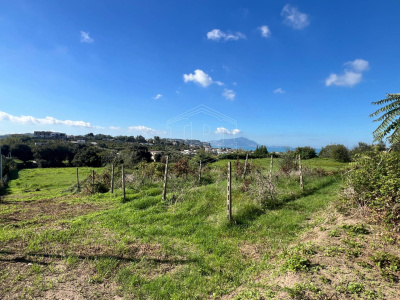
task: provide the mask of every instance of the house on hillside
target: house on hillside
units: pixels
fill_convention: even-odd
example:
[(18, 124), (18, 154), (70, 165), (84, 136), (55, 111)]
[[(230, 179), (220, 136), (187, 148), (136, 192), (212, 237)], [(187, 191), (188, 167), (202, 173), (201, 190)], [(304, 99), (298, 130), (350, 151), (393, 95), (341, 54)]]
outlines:
[(66, 140), (67, 138), (67, 137), (66, 133), (55, 132), (49, 131), (34, 131), (34, 138), (51, 139)]

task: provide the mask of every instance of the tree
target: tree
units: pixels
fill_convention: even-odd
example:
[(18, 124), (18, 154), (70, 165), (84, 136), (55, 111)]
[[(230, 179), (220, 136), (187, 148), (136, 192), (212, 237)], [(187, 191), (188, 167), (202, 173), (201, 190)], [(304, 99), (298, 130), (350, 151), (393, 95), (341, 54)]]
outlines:
[(33, 154), (31, 149), (28, 145), (22, 144), (17, 144), (11, 147), (11, 149), (12, 156), (13, 156), (25, 162), (33, 159)]
[(370, 115), (370, 117), (375, 117), (382, 114), (379, 118), (375, 119), (374, 122), (382, 122), (373, 133), (375, 141), (379, 141), (386, 137), (391, 144), (400, 143), (400, 95), (399, 93), (396, 94), (387, 94), (387, 98), (371, 103), (377, 105), (385, 105)]
[(252, 157), (256, 158), (260, 158), (267, 157), (268, 153), (267, 147), (263, 145), (259, 146), (261, 147), (257, 146), (253, 153)]
[(296, 156), (299, 155), (300, 155), (301, 159), (311, 159), (317, 157), (315, 149), (308, 146), (304, 146), (306, 147), (297, 147), (294, 152)]
[(93, 147), (85, 147), (81, 149), (80, 149), (76, 155), (75, 156), (72, 162), (73, 165), (79, 167), (83, 166), (94, 167), (100, 167), (101, 165), (101, 158), (98, 154), (98, 150)]

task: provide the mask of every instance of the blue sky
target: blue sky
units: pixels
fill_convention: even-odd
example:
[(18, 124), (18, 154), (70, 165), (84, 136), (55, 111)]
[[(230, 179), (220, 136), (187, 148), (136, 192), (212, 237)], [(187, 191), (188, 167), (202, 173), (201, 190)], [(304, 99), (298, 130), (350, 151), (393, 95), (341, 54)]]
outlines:
[[(399, 92), (400, 1), (278, 1), (205, 1), (150, 1), (44, 1), (0, 0), (0, 134), (32, 132), (36, 130), (52, 130), (71, 134), (102, 133), (114, 135), (141, 135), (209, 140), (244, 136), (264, 145), (310, 146), (319, 147), (332, 143), (341, 143), (351, 148), (359, 141), (372, 143), (372, 132), (377, 126), (368, 115), (377, 109), (370, 102), (385, 98), (386, 93)], [(199, 106), (206, 109), (172, 124), (167, 122)]]

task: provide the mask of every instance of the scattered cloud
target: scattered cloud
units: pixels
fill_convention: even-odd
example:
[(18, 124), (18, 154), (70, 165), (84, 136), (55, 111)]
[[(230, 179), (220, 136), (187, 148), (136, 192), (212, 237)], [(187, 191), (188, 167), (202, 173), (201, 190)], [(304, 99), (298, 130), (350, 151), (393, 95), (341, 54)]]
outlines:
[(164, 95), (160, 94), (158, 94), (154, 97), (152, 98), (156, 100), (159, 99)]
[(344, 64), (350, 66), (351, 69), (358, 72), (362, 72), (369, 69), (369, 62), (362, 59), (356, 59), (353, 61), (351, 61)]
[(284, 24), (285, 24), (295, 29), (299, 30), (304, 28), (310, 24), (308, 15), (299, 11), (297, 8), (288, 4), (283, 7), (281, 14), (284, 18)]
[(120, 130), (121, 128), (117, 126), (110, 126), (110, 129), (113, 130)]
[(231, 131), (232, 135), (236, 135), (242, 132), (240, 131), (242, 130), (236, 129), (235, 129)]
[(138, 132), (147, 135), (159, 135), (166, 134), (166, 131), (162, 131), (153, 129), (145, 126), (140, 126), (140, 125), (138, 126), (131, 126), (127, 129), (130, 131)]
[(89, 36), (89, 32), (80, 31), (81, 37), (81, 43), (92, 43), (95, 41)]
[(362, 59), (355, 59), (354, 61), (346, 62), (344, 65), (349, 67), (345, 69), (343, 74), (339, 75), (334, 73), (330, 74), (328, 78), (325, 81), (326, 86), (336, 85), (337, 86), (346, 86), (351, 87), (361, 82), (362, 80), (362, 72), (363, 72), (369, 69), (369, 62)]
[(258, 28), (260, 32), (262, 37), (268, 38), (271, 34), (271, 32), (268, 26), (264, 25)]
[(226, 33), (222, 31), (219, 29), (213, 29), (207, 33), (207, 39), (217, 41), (221, 41), (219, 40), (226, 41), (231, 41), (229, 40), (235, 41), (241, 39), (245, 39), (246, 37), (243, 33), (239, 32), (233, 33)]
[(94, 126), (87, 122), (81, 121), (63, 120), (59, 120), (52, 117), (48, 117), (48, 116), (42, 119), (40, 118), (36, 118), (32, 116), (21, 116), (19, 117), (10, 115), (10, 114), (0, 111), (0, 121), (4, 121), (2, 120), (18, 123), (34, 125), (63, 125), (75, 127), (95, 128), (99, 128), (101, 127)]
[(225, 85), (223, 83), (219, 81), (215, 81), (215, 85), (216, 84), (220, 86), (221, 86)]
[(232, 90), (227, 89), (225, 88), (223, 93), (222, 95), (228, 100), (229, 100), (233, 101), (236, 95), (234, 91)]
[[(192, 81), (199, 84), (204, 87), (208, 87), (209, 85), (213, 83), (213, 81), (211, 77), (203, 71), (199, 69), (198, 69), (193, 72), (195, 73), (185, 74), (183, 75), (184, 81), (184, 82), (188, 82)], [(217, 84), (221, 83), (218, 80)]]
[(231, 135), (236, 135), (242, 132), (240, 131), (242, 130), (237, 129), (229, 130), (223, 127), (218, 127), (215, 132), (216, 134)]
[(273, 93), (278, 94), (282, 94), (286, 92), (281, 88), (278, 88), (274, 90)]
[(353, 72), (345, 71), (343, 75), (331, 74), (330, 75), (326, 80), (326, 86), (334, 85), (341, 86), (347, 86), (351, 87), (361, 82), (362, 78), (362, 74)]

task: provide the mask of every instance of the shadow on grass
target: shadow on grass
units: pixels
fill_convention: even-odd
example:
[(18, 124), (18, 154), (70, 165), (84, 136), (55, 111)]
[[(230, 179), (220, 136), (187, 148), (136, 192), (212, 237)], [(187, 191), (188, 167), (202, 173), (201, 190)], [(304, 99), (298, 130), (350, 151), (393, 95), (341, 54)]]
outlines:
[(312, 187), (306, 187), (303, 192), (299, 191), (298, 193), (292, 193), (279, 198), (278, 197), (265, 203), (262, 208), (256, 205), (248, 205), (239, 211), (233, 216), (234, 224), (241, 226), (245, 226), (250, 225), (251, 222), (255, 220), (260, 216), (272, 210), (279, 210), (290, 204), (291, 209), (300, 211), (303, 207), (293, 202), (301, 198), (315, 194), (320, 190), (325, 188), (333, 184), (338, 179), (332, 175), (328, 180), (317, 185)]
[[(9, 188), (7, 183), (1, 188), (0, 189), (0, 196), (2, 197), (11, 194), (10, 188)], [(14, 169), (9, 175), (8, 181), (18, 179), (19, 175), (19, 171), (18, 169)], [(8, 204), (8, 202), (4, 202), (4, 201), (2, 198), (0, 201), (0, 204)]]
[[(24, 256), (19, 256), (12, 258), (0, 258), (0, 262), (7, 262), (16, 263), (20, 262), (25, 263), (32, 263), (44, 265), (48, 265), (53, 262), (43, 262), (39, 260), (35, 260), (28, 257), (35, 257), (55, 259), (61, 260), (69, 257), (73, 257), (82, 260), (86, 260), (93, 261), (101, 259), (114, 259), (120, 262), (135, 262), (137, 263), (146, 260), (156, 263), (163, 263), (176, 264), (180, 265), (192, 263), (198, 263), (198, 260), (194, 259), (159, 259), (143, 257), (139, 258), (133, 257), (125, 257), (110, 255), (71, 255), (65, 256), (56, 254), (34, 253), (24, 253)], [(20, 255), (17, 252), (8, 250), (0, 250), (0, 254), (7, 255)]]
[(331, 176), (328, 181), (324, 182), (312, 187), (305, 187), (304, 191), (300, 191), (297, 193), (292, 193), (288, 195), (284, 195), (281, 199), (278, 198), (273, 201), (267, 203), (264, 207), (265, 209), (272, 210), (277, 210), (281, 209), (286, 205), (289, 203), (304, 197), (310, 196), (315, 194), (320, 190), (325, 188), (331, 185), (337, 181), (337, 177)]

